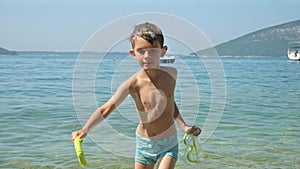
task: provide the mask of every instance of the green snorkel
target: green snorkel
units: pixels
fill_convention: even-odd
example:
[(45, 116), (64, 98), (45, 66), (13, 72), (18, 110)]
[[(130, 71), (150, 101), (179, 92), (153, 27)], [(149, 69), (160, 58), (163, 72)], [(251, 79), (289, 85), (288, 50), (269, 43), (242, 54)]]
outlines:
[(80, 137), (76, 137), (74, 140), (74, 146), (78, 159), (80, 166), (87, 166), (87, 163), (83, 152), (82, 147), (81, 145), (82, 141)]
[[(195, 141), (195, 136), (194, 136), (191, 134), (186, 133), (183, 138), (183, 141), (186, 146), (188, 146), (188, 151), (186, 156), (189, 162), (193, 162), (195, 163), (199, 162), (199, 154), (197, 148), (196, 139)], [(191, 141), (190, 139), (191, 137)]]

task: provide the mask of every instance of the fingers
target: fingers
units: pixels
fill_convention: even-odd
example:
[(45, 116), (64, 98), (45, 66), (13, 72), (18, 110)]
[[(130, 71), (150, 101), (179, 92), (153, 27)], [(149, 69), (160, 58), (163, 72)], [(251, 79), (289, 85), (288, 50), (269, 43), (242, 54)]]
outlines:
[(192, 135), (196, 136), (200, 135), (201, 131), (201, 129), (195, 126), (192, 126), (188, 132), (186, 133), (190, 134), (194, 134)]
[(79, 135), (80, 138), (84, 138), (86, 135), (86, 134), (83, 130)]
[(197, 127), (196, 127), (195, 131), (193, 133), (194, 136), (196, 136), (200, 135), (201, 131), (201, 129)]
[(79, 135), (78, 132), (79, 131), (74, 131), (76, 132), (72, 132), (72, 142), (74, 142), (74, 139)]
[(72, 142), (74, 142), (74, 139), (77, 137), (84, 138), (86, 136), (86, 132), (83, 130), (80, 130), (72, 132)]

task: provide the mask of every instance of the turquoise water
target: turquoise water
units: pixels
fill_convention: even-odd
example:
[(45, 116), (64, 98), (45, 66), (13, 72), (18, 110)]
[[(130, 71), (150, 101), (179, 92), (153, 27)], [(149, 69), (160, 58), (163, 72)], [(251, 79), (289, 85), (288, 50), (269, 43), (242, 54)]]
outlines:
[[(203, 156), (198, 164), (187, 163), (184, 156), (184, 145), (180, 142), (180, 154), (176, 168), (300, 168), (300, 113), (300, 62), (290, 62), (285, 58), (266, 58), (222, 58), (226, 81), (226, 104), (221, 121), (212, 136), (201, 145)], [(1, 56), (0, 67), (0, 142), (0, 164), (1, 168), (80, 168), (76, 158), (70, 135), (72, 131), (81, 127), (73, 106), (72, 86), (73, 74), (77, 56)], [(115, 155), (102, 149), (99, 145), (94, 143), (92, 139), (88, 137), (84, 141), (83, 147), (89, 164), (89, 168), (133, 168), (133, 159)], [(207, 73), (197, 58), (182, 57), (182, 62), (187, 63), (197, 82), (199, 88), (200, 104), (196, 124), (201, 128), (209, 110), (211, 94), (209, 80)], [(119, 56), (114, 64), (111, 58), (101, 64), (108, 67), (99, 68), (96, 78), (95, 94), (99, 105), (109, 98), (111, 93), (111, 74), (116, 74), (115, 68), (123, 62)], [(198, 108), (194, 103), (195, 91), (187, 91), (187, 95), (191, 96), (187, 102), (180, 102), (182, 92), (189, 88), (189, 84), (184, 75), (179, 77), (180, 84), (176, 90), (176, 100), (181, 108), (184, 118), (189, 122), (193, 122), (194, 113), (189, 114), (188, 112)], [(132, 136), (136, 125), (135, 120), (127, 120), (123, 118), (118, 118), (120, 114), (116, 111), (107, 121), (119, 132), (125, 135)], [(124, 107), (122, 111), (133, 111), (132, 106)], [(87, 113), (92, 113), (95, 107), (86, 108)], [(173, 65), (181, 72), (180, 66), (176, 61)], [(123, 71), (118, 71), (122, 75)]]

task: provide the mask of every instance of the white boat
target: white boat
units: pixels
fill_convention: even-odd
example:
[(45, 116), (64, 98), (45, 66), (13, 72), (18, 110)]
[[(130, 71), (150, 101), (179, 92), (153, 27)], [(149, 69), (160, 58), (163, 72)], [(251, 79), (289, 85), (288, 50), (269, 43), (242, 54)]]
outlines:
[(289, 59), (292, 60), (296, 61), (300, 61), (300, 52), (299, 54), (300, 50), (300, 43), (289, 43), (294, 45), (293, 46), (288, 48), (288, 50), (287, 54)]
[(175, 56), (168, 56), (164, 55), (164, 56), (160, 58), (160, 63), (174, 63), (175, 61)]

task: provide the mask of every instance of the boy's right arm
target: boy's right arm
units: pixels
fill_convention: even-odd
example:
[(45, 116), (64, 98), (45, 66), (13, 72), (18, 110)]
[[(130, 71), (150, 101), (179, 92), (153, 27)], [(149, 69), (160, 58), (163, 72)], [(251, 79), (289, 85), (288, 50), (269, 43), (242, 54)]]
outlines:
[(186, 124), (181, 115), (175, 102), (174, 103), (174, 118), (177, 123), (182, 130), (184, 132), (190, 134), (194, 134), (192, 135), (197, 136), (201, 133), (201, 129), (198, 127), (194, 126), (190, 126)]
[(124, 99), (128, 96), (129, 92), (130, 83), (130, 79), (127, 80), (121, 84), (115, 93), (105, 104), (100, 107), (94, 112), (86, 123), (81, 130), (79, 130), (72, 132), (72, 141), (78, 136), (81, 138), (85, 137), (88, 132), (96, 125), (105, 119), (119, 104), (121, 104)]

